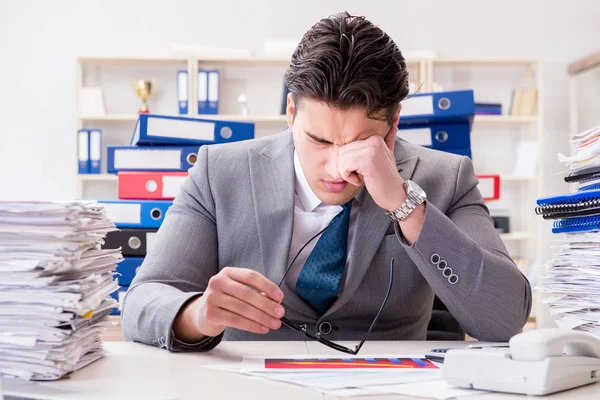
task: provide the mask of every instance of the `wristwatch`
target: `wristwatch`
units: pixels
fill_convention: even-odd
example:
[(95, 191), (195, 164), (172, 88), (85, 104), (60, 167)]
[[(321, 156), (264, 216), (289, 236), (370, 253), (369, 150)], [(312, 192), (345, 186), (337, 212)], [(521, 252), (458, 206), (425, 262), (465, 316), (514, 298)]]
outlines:
[(427, 198), (424, 190), (417, 184), (413, 181), (407, 180), (403, 185), (408, 197), (397, 209), (387, 213), (394, 221), (398, 222), (404, 220), (416, 207), (425, 202)]

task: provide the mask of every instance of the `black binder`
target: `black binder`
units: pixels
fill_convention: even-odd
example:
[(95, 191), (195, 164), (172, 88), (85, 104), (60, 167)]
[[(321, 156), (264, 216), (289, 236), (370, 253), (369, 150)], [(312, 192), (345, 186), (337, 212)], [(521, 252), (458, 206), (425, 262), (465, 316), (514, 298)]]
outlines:
[(157, 229), (122, 229), (118, 231), (109, 232), (106, 236), (105, 243), (102, 247), (104, 249), (111, 249), (122, 248), (122, 256), (145, 256), (147, 252), (149, 238), (156, 234)]

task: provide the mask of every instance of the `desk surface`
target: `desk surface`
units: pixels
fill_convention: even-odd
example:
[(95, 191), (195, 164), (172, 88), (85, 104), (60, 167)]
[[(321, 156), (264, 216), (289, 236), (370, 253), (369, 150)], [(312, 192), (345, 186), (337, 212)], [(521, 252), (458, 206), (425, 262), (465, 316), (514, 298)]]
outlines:
[[(257, 379), (237, 374), (197, 367), (204, 364), (240, 363), (244, 355), (256, 355), (341, 354), (316, 342), (223, 342), (210, 353), (171, 353), (163, 349), (136, 343), (114, 342), (104, 344), (108, 354), (102, 359), (71, 375), (69, 379), (39, 383), (2, 381), (5, 392), (16, 383), (38, 393), (40, 398), (55, 399), (206, 399), (217, 398), (221, 399), (284, 398), (288, 400), (333, 399), (310, 389), (288, 384)], [(367, 354), (421, 354), (434, 347), (460, 347), (461, 342), (445, 342), (376, 341), (366, 342), (360, 353)], [(544, 397), (544, 399), (567, 399), (572, 400), (600, 398), (600, 383), (588, 386)], [(495, 393), (464, 397), (469, 400), (525, 399), (525, 396)], [(408, 397), (387, 395), (383, 396), (369, 396), (368, 399), (404, 399)], [(350, 399), (361, 399), (365, 397), (353, 397)]]

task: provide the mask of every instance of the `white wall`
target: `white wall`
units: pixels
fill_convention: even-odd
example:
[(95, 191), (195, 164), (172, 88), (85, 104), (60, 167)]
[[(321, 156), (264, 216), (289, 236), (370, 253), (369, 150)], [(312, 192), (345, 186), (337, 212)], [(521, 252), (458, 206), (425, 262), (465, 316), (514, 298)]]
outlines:
[(66, 0), (36, 1), (2, 0), (0, 9), (0, 199), (67, 199), (75, 196), (75, 148), (76, 110), (74, 94), (75, 86), (75, 57), (82, 55), (129, 55), (166, 54), (170, 41), (260, 50), (265, 39), (299, 39), (310, 26), (322, 17), (344, 10), (363, 15), (386, 30), (403, 50), (434, 49), (445, 56), (538, 57), (544, 61), (545, 101), (546, 166), (544, 178), (548, 195), (565, 191), (566, 187), (555, 173), (561, 169), (556, 160), (556, 152), (565, 150), (568, 131), (568, 94), (566, 64), (597, 49), (600, 35), (600, 2), (593, 1), (535, 0), (479, 1), (475, 0), (435, 1), (330, 1), (304, 0), (300, 2), (269, 0), (240, 1), (140, 0), (109, 0), (98, 2)]
[[(547, 180), (556, 169), (555, 154), (568, 127), (567, 106), (566, 63), (592, 51), (598, 46), (600, 2), (576, 1), (567, 6), (562, 0), (484, 2), (480, 1), (388, 1), (327, 1), (305, 0), (301, 2), (259, 0), (251, 1), (205, 1), (111, 0), (100, 2), (76, 1), (32, 1), (4, 0), (0, 6), (0, 199), (16, 198), (27, 199), (68, 198), (74, 196), (75, 118), (74, 80), (75, 58), (79, 55), (104, 54), (166, 54), (168, 43), (173, 41), (261, 49), (263, 40), (270, 38), (297, 39), (319, 18), (343, 10), (365, 15), (389, 33), (402, 49), (432, 49), (451, 56), (476, 56), (539, 57), (545, 61), (546, 133), (558, 140), (547, 146), (548, 156)], [(553, 183), (548, 191), (556, 191)]]

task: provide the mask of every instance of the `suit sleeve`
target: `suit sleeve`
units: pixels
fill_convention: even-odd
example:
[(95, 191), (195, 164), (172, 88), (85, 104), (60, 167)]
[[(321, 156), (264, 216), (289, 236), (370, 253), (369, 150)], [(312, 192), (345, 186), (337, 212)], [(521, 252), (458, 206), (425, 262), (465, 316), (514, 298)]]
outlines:
[(468, 335), (480, 340), (505, 342), (518, 333), (526, 322), (531, 310), (532, 297), (530, 284), (514, 263), (495, 229), (487, 208), (477, 187), (478, 181), (469, 158), (463, 157), (459, 166), (452, 203), (445, 214), (430, 203), (426, 203), (424, 223), (418, 239), (409, 247), (402, 236), (399, 224), (395, 224), (396, 233), (413, 261), (436, 294), (440, 298)]
[(173, 324), (178, 312), (186, 303), (203, 294), (208, 285), (209, 279), (218, 272), (217, 236), (215, 216), (215, 206), (209, 182), (208, 159), (208, 147), (203, 146), (199, 148), (198, 159), (182, 186), (156, 235), (155, 244), (147, 254), (126, 295), (122, 307), (122, 323), (125, 339), (159, 346), (172, 351), (206, 351), (212, 349), (220, 342), (222, 335), (214, 338), (210, 337), (198, 343), (185, 343), (174, 337)]

